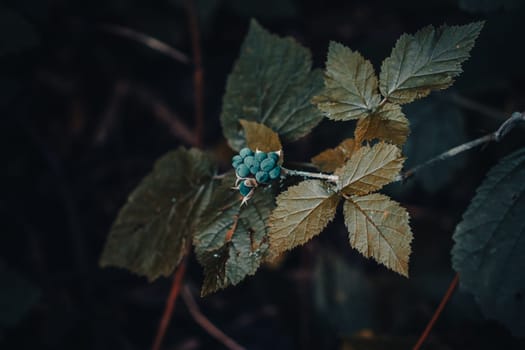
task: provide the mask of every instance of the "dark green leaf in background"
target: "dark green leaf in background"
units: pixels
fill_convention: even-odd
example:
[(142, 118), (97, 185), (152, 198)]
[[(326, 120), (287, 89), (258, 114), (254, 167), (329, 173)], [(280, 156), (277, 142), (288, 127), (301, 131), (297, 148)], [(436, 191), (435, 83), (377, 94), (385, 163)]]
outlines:
[(323, 251), (318, 256), (314, 274), (314, 284), (313, 288), (314, 306), (320, 321), (339, 335), (350, 336), (363, 329), (371, 329), (374, 325), (374, 298), (373, 289), (366, 275), (356, 267), (349, 264), (340, 256), (333, 252)]
[(516, 336), (525, 336), (525, 222), (524, 218), (525, 208), (525, 149), (520, 149), (502, 160), (489, 172), (463, 216), (461, 223), (457, 226), (453, 237), (455, 244), (452, 250), (452, 266), (459, 274), (461, 287), (473, 294), (486, 317), (503, 322)]
[(235, 181), (235, 176), (231, 174), (224, 178), (218, 188), (214, 191), (207, 208), (202, 214), (200, 222), (193, 240), (198, 260), (204, 268), (204, 279), (201, 294), (206, 295), (231, 285), (236, 285), (246, 277), (255, 273), (266, 253), (268, 246), (267, 235), (268, 231), (267, 222), (270, 213), (274, 206), (274, 197), (269, 188), (258, 187), (254, 195), (247, 204), (240, 207), (241, 199), (238, 191), (230, 189)]
[[(430, 97), (403, 107), (411, 126), (411, 134), (404, 147), (404, 154), (407, 158), (404, 168), (409, 169), (428, 160), (449, 149), (467, 141), (465, 129), (464, 117), (458, 107), (445, 101)], [(414, 183), (420, 183), (424, 190), (430, 193), (434, 193), (439, 190), (451, 180), (455, 174), (463, 165), (465, 160), (464, 156), (460, 155), (422, 169), (414, 178), (409, 180), (404, 186), (409, 186)]]
[(413, 35), (405, 34), (400, 37), (390, 55), (382, 64), (380, 76), (380, 91), (391, 102), (402, 104), (411, 102), (419, 98), (427, 96), (431, 91), (444, 89), (453, 84), (454, 80), (462, 71), (461, 64), (469, 58), (470, 51), (483, 26), (483, 22), (477, 22), (466, 25), (460, 26), (443, 26), (437, 29), (432, 26), (427, 26)]
[(201, 211), (206, 205), (213, 187), (212, 177), (215, 171), (214, 165), (206, 154), (199, 150), (180, 148), (165, 155), (156, 162), (153, 171), (147, 175), (131, 194), (112, 227), (100, 261), (101, 266), (113, 266), (126, 268), (153, 281), (160, 276), (169, 276), (185, 254), (187, 245), (195, 231), (195, 227)]
[(318, 70), (311, 70), (312, 63), (310, 51), (299, 44), (292, 38), (281, 38), (270, 33), (260, 26), (256, 21), (252, 20), (249, 31), (242, 45), (240, 55), (228, 79), (221, 116), (221, 120), (224, 134), (233, 149), (238, 150), (245, 145), (244, 133), (238, 120), (243, 119), (256, 122), (266, 125), (279, 134), (283, 141), (294, 141), (310, 132), (322, 119), (321, 113), (310, 102), (311, 98), (318, 93), (322, 86), (322, 73)]

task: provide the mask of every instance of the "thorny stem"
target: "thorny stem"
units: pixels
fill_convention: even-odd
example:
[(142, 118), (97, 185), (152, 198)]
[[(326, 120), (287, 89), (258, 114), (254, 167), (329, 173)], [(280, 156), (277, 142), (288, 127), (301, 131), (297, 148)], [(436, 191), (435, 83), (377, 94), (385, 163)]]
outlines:
[(337, 175), (333, 175), (320, 173), (315, 173), (311, 172), (288, 169), (287, 169), (283, 167), (281, 169), (285, 175), (296, 176), (298, 176), (310, 178), (322, 179), (337, 183), (337, 182), (339, 178)]
[(423, 168), (433, 164), (439, 161), (445, 160), (452, 157), (476, 147), (493, 141), (498, 142), (515, 127), (520, 123), (525, 121), (525, 114), (517, 112), (514, 112), (496, 131), (461, 145), (455, 147), (433, 158), (432, 158), (421, 164), (400, 174), (395, 178), (394, 182), (403, 181), (412, 176)]
[(209, 334), (220, 342), (227, 348), (231, 350), (244, 350), (245, 348), (240, 345), (228, 336), (213, 324), (200, 310), (187, 285), (184, 287), (181, 293), (184, 301), (187, 307), (189, 312), (194, 320), (198, 324)]
[(455, 289), (456, 289), (459, 280), (459, 276), (457, 273), (454, 278), (451, 282), (449, 286), (438, 307), (434, 313), (431, 319), (415, 345), (414, 344), (413, 350), (419, 350), (428, 336), (433, 327), (443, 310), (445, 306), (448, 302), (452, 296)]
[(171, 319), (177, 298), (181, 289), (182, 283), (186, 270), (186, 258), (183, 258), (177, 269), (174, 276), (173, 281), (163, 314), (151, 349), (154, 350), (160, 350), (166, 331)]

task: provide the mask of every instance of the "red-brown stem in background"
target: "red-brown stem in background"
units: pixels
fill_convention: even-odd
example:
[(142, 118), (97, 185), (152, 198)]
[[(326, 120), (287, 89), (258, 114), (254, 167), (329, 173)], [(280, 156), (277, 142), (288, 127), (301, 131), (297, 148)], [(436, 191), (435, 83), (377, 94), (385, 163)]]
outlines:
[(442, 299), (440, 304), (434, 313), (434, 314), (421, 335), (417, 342), (413, 348), (413, 350), (419, 350), (428, 336), (433, 327), (443, 310), (446, 304), (447, 304), (456, 288), (459, 280), (459, 276), (457, 273), (454, 278), (451, 282), (445, 294)]
[(201, 312), (188, 287), (186, 285), (181, 292), (184, 301), (191, 315), (195, 321), (197, 323), (209, 334), (223, 344), (227, 348), (231, 350), (244, 350), (245, 348), (240, 345), (235, 341), (228, 336), (217, 327)]
[(202, 66), (202, 57), (200, 43), (200, 34), (197, 11), (193, 0), (186, 0), (186, 10), (187, 12), (189, 29), (191, 37), (191, 42), (193, 54), (194, 74), (194, 97), (195, 119), (195, 136), (199, 144), (202, 145), (202, 142), (204, 130), (204, 72)]
[(180, 292), (182, 286), (182, 282), (186, 271), (186, 262), (187, 258), (185, 257), (181, 262), (178, 267), (175, 273), (169, 295), (166, 301), (166, 305), (152, 346), (152, 350), (160, 350), (166, 331), (171, 319), (177, 298)]

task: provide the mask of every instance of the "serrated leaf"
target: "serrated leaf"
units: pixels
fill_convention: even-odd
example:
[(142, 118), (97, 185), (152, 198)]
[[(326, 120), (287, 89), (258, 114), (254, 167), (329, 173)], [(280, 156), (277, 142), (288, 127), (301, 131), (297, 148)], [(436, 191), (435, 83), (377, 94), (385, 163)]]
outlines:
[(268, 261), (276, 259), (282, 253), (295, 247), (304, 244), (316, 235), (320, 233), (335, 216), (337, 205), (340, 198), (338, 194), (326, 184), (318, 180), (307, 180), (289, 188), (277, 197), (277, 206), (271, 214), (269, 221), (270, 228), (269, 237), (269, 242), (270, 246), (268, 254)]
[(390, 55), (382, 64), (380, 76), (380, 91), (391, 102), (401, 104), (408, 103), (416, 99), (427, 96), (432, 90), (444, 89), (453, 84), (454, 80), (462, 71), (461, 64), (468, 59), (470, 51), (483, 26), (483, 22), (477, 22), (466, 25), (460, 26), (443, 26), (436, 30), (433, 26), (427, 26), (413, 35), (405, 34), (400, 37)]
[(239, 121), (243, 128), (247, 147), (253, 150), (259, 150), (263, 152), (267, 152), (278, 151), (282, 150), (282, 145), (280, 140), (278, 134), (268, 127), (262, 124), (242, 119)]
[(241, 199), (238, 191), (230, 189), (235, 181), (235, 176), (230, 174), (223, 179), (220, 186), (215, 190), (206, 210), (202, 213), (197, 232), (194, 237), (193, 242), (198, 260), (204, 268), (204, 279), (201, 294), (206, 295), (228, 286), (237, 284), (249, 275), (253, 275), (259, 267), (268, 247), (267, 238), (267, 220), (274, 206), (273, 195), (268, 188), (258, 187), (253, 197), (246, 205), (240, 207)]
[(371, 192), (376, 191), (394, 180), (401, 170), (404, 160), (398, 147), (394, 145), (381, 142), (371, 146), (364, 146), (354, 152), (348, 162), (341, 168), (337, 169), (335, 173), (339, 176), (338, 187), (343, 193), (350, 195), (354, 194), (361, 195), (365, 195)]
[(396, 202), (384, 195), (376, 193), (364, 196), (352, 196), (345, 201), (343, 208), (346, 225), (349, 231), (349, 239), (351, 246), (357, 250), (366, 257), (370, 257), (394, 271), (408, 277), (408, 264), (411, 251), (410, 244), (413, 238), (409, 223), (409, 216), (407, 211)]
[(525, 222), (522, 217), (525, 210), (525, 147), (502, 159), (501, 162), (491, 169), (484, 181), (478, 189), (476, 194), (455, 231), (453, 238), (455, 242), (452, 252), (452, 266), (459, 274), (461, 287), (474, 295), (486, 317), (502, 322), (517, 336), (525, 336), (525, 306), (523, 299), (525, 288), (525, 254)]
[(400, 106), (395, 104), (387, 103), (373, 114), (359, 120), (355, 130), (355, 139), (357, 144), (360, 145), (365, 141), (380, 140), (389, 142), (400, 146), (405, 143), (410, 132), (408, 120), (403, 113)]
[(153, 171), (145, 177), (129, 197), (127, 202), (120, 211), (110, 231), (100, 262), (101, 267), (110, 266), (126, 268), (137, 274), (147, 277), (150, 281), (162, 276), (169, 276), (185, 254), (187, 242), (191, 240), (201, 210), (207, 203), (212, 186), (212, 177), (215, 171), (214, 166), (208, 156), (200, 150), (180, 148), (165, 155), (156, 162)]
[(332, 120), (343, 121), (365, 117), (374, 111), (380, 103), (381, 97), (378, 92), (378, 82), (372, 64), (359, 53), (353, 51), (341, 44), (331, 41), (329, 47), (324, 81), (326, 86), (319, 95), (314, 97), (312, 100), (323, 113), (327, 117)]
[(310, 132), (322, 119), (321, 112), (310, 103), (311, 98), (322, 89), (322, 73), (318, 70), (311, 70), (312, 63), (310, 51), (299, 44), (293, 38), (282, 38), (271, 34), (260, 26), (256, 21), (252, 20), (249, 32), (243, 43), (240, 56), (229, 76), (223, 101), (221, 119), (224, 135), (233, 149), (238, 150), (245, 145), (245, 139), (239, 123), (240, 118), (257, 122), (265, 125), (277, 132), (283, 141), (294, 141)]
[(327, 149), (311, 159), (311, 161), (316, 167), (322, 171), (327, 172), (332, 172), (343, 165), (348, 160), (356, 149), (356, 144), (354, 139), (347, 139), (340, 143), (337, 147), (331, 149)]

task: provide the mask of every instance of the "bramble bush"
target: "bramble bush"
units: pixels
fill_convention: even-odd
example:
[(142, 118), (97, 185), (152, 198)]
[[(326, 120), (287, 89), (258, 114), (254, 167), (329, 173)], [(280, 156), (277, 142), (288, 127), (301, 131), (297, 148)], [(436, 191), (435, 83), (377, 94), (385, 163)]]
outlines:
[[(427, 96), (432, 92), (450, 87), (462, 71), (462, 63), (466, 61), (483, 26), (482, 22), (458, 26), (425, 27), (412, 35), (406, 33), (400, 37), (377, 75), (372, 64), (359, 53), (339, 43), (330, 42), (325, 70), (313, 69), (310, 51), (291, 38), (281, 38), (270, 33), (253, 20), (239, 56), (227, 81), (221, 116), (224, 135), (232, 149), (238, 152), (232, 159), (233, 170), (221, 174), (211, 154), (199, 149), (179, 148), (164, 155), (130, 195), (111, 228), (100, 264), (125, 268), (152, 281), (162, 276), (170, 276), (192, 246), (198, 260), (204, 269), (203, 296), (238, 283), (258, 270), (261, 264), (274, 261), (288, 251), (305, 243), (322, 232), (333, 219), (341, 202), (350, 246), (365, 256), (408, 278), (413, 235), (406, 209), (386, 195), (379, 192), (386, 184), (403, 180), (409, 174), (402, 171), (405, 158), (401, 152), (410, 132), (409, 122), (404, 113), (404, 106)], [(525, 207), (525, 150), (521, 149), (505, 158), (489, 172), (453, 235), (452, 263), (464, 288), (474, 294), (486, 316), (501, 321), (517, 335), (525, 335), (525, 306), (522, 301), (525, 288), (525, 261), (521, 253), (525, 248), (525, 225), (520, 216)], [(324, 117), (337, 122), (357, 121), (353, 137), (342, 140), (338, 146), (311, 157), (311, 165), (318, 170), (291, 169), (282, 144), (297, 140), (312, 132)], [(519, 113), (513, 117), (520, 120), (524, 117)]]

